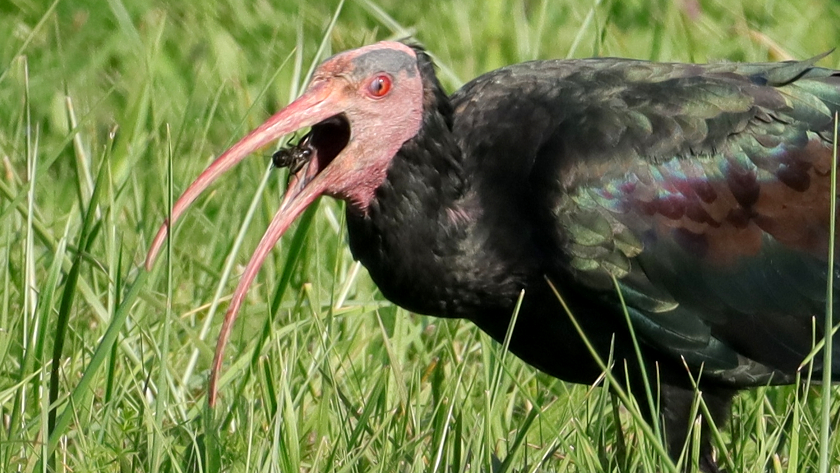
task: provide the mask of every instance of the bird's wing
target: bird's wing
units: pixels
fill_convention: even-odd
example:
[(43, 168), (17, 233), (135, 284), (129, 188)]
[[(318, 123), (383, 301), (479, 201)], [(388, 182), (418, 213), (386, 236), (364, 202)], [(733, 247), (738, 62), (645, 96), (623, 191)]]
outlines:
[[(706, 372), (737, 383), (764, 383), (773, 371), (792, 373), (821, 337), (826, 296), (833, 116), (840, 107), (840, 79), (833, 71), (811, 67), (811, 63), (682, 65), (613, 60), (590, 60), (555, 64), (554, 83), (535, 73), (532, 88), (546, 88), (531, 108), (547, 115), (536, 129), (534, 163), (530, 163), (529, 192), (547, 234), (553, 265), (582, 288), (619, 308), (613, 277), (617, 281), (635, 328), (645, 342), (669, 353), (683, 356), (690, 365), (705, 367)], [(508, 72), (527, 76), (525, 70)]]

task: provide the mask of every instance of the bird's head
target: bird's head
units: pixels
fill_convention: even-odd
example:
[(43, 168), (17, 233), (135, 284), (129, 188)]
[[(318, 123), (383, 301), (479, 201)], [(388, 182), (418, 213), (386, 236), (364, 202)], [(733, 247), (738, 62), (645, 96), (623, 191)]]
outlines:
[(185, 191), (172, 208), (171, 219), (161, 226), (146, 257), (146, 268), (151, 269), (170, 228), (192, 202), (216, 179), (248, 155), (286, 135), (311, 126), (311, 160), (290, 177), (286, 194), (276, 214), (249, 262), (231, 301), (220, 336), (211, 381), (209, 400), (212, 406), (215, 396), (215, 375), (221, 363), (221, 351), (245, 294), (266, 256), (297, 216), (320, 195), (331, 195), (347, 201), (350, 206), (363, 212), (373, 197), (376, 188), (384, 181), (389, 164), (403, 144), (418, 133), (422, 122), (424, 90), (415, 50), (401, 43), (383, 42), (336, 55), (319, 66), (304, 94), (247, 135), (216, 159)]

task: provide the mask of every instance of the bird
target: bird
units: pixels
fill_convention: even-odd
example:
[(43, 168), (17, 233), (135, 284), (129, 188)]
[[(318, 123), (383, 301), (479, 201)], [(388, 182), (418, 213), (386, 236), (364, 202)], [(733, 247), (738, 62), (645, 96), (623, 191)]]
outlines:
[[(215, 403), (215, 382), (230, 329), (261, 264), (291, 223), (321, 194), (345, 201), (349, 248), (387, 299), (416, 314), (469, 320), (497, 341), (503, 340), (515, 317), (508, 350), (540, 371), (570, 383), (596, 384), (611, 359), (611, 374), (639, 400), (650, 386), (658, 406), (642, 410), (648, 422), (661, 422), (666, 449), (676, 459), (690, 434), (693, 405), (698, 388), (708, 409), (700, 437), (700, 469), (719, 472), (708, 426), (726, 424), (733, 396), (750, 387), (795, 383), (802, 363), (829, 331), (825, 325), (826, 279), (840, 276), (837, 266), (830, 270), (833, 140), (840, 99), (840, 72), (814, 65), (820, 59), (766, 63), (684, 64), (613, 58), (532, 61), (502, 67), (475, 78), (450, 95), (443, 91), (430, 53), (412, 42), (384, 41), (337, 54), (319, 65), (302, 95), (224, 152), (184, 191), (151, 244), (145, 264), (150, 271), (171, 226), (212, 182), (247, 156), (291, 133), (310, 129), (295, 149), (280, 152), (277, 165), (295, 165), (279, 208), (242, 275), (229, 306), (218, 341), (208, 399)], [(829, 375), (840, 380), (840, 357), (835, 350)], [(814, 376), (824, 373), (822, 357), (811, 359)]]

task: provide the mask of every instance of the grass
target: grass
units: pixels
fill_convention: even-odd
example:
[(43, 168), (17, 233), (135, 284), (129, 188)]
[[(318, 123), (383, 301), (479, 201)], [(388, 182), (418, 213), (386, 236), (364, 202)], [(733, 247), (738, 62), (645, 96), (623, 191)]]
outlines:
[[(267, 262), (235, 328), (221, 384), (221, 406), (212, 413), (205, 409), (206, 381), (221, 314), (238, 275), (283, 194), (278, 171), (265, 178), (268, 159), (248, 159), (201, 199), (176, 228), (171, 253), (151, 274), (141, 268), (145, 251), (173, 193), (178, 194), (219, 152), (297, 94), (312, 66), (328, 54), (382, 39), (413, 35), (436, 56), (444, 85), (451, 91), (473, 76), (505, 64), (537, 58), (603, 55), (679, 61), (762, 60), (811, 57), (840, 45), (840, 7), (829, 0), (539, 1), (445, 1), (349, 0), (344, 3), (221, 0), (180, 4), (153, 0), (63, 1), (11, 0), (0, 5), (0, 207), (0, 463), (10, 471), (202, 472), (206, 471), (409, 472), (661, 471), (669, 469), (633, 418), (604, 389), (569, 385), (540, 374), (511, 356), (468, 323), (411, 315), (385, 301), (346, 248), (341, 204), (325, 199), (290, 231)], [(720, 433), (731, 471), (816, 471), (820, 460), (820, 388), (760, 388), (737, 397), (732, 424)], [(840, 465), (840, 439), (832, 434), (828, 462)], [(821, 63), (836, 68), (840, 58), (835, 52)], [(839, 415), (835, 406), (829, 419), (836, 429)], [(618, 423), (624, 430), (624, 442), (618, 442)]]

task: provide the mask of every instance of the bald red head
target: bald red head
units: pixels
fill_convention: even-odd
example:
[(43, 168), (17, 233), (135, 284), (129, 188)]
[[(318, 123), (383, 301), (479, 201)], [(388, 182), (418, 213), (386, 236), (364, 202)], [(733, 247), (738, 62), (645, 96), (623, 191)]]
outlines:
[(381, 42), (376, 44), (338, 54), (328, 59), (317, 68), (307, 89), (299, 98), (247, 135), (216, 159), (187, 189), (173, 206), (171, 222), (164, 222), (153, 241), (146, 259), (146, 269), (151, 269), (170, 227), (212, 182), (251, 153), (262, 147), (302, 128), (312, 127), (312, 155), (309, 162), (290, 178), (286, 194), (275, 216), (251, 258), (233, 296), (219, 337), (208, 399), (211, 405), (215, 402), (215, 383), (224, 345), (247, 290), (267, 255), (292, 222), (319, 196), (325, 194), (346, 200), (350, 206), (364, 213), (376, 190), (384, 181), (389, 164), (402, 145), (418, 133), (422, 122), (423, 104), (423, 84), (414, 49), (398, 42)]

